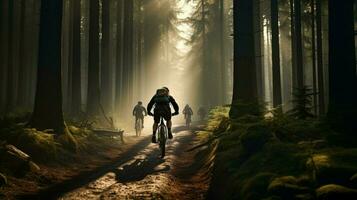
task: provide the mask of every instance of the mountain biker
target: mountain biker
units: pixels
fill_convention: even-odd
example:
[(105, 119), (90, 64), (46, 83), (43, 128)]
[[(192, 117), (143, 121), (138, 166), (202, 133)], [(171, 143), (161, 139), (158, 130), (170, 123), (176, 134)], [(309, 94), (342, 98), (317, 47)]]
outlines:
[(190, 120), (188, 121), (191, 122), (191, 116), (193, 115), (193, 111), (191, 107), (187, 104), (186, 105), (184, 109), (183, 108), (183, 113), (186, 120)]
[(197, 114), (200, 115), (201, 120), (203, 121), (206, 116), (207, 113), (204, 107), (203, 108), (202, 106), (198, 109)]
[(133, 116), (135, 116), (135, 124), (137, 123), (138, 119), (141, 119), (142, 121), (142, 128), (144, 128), (144, 115), (147, 116), (147, 111), (145, 107), (143, 106), (141, 101), (138, 101), (138, 104), (134, 107), (133, 112)]
[[(179, 107), (175, 100), (172, 96), (169, 95), (169, 90), (166, 86), (162, 88), (157, 90), (155, 95), (152, 98), (149, 103), (147, 107), (148, 113), (148, 115), (153, 116), (154, 116), (153, 132), (152, 141), (154, 143), (156, 143), (156, 131), (160, 122), (161, 117), (165, 119), (167, 123), (168, 133), (168, 138), (171, 139), (173, 138), (171, 130), (172, 124), (171, 119), (172, 115), (178, 115), (179, 111)], [(170, 104), (172, 105), (175, 111), (173, 114), (171, 112)], [(150, 112), (155, 105), (154, 109), (154, 113)]]

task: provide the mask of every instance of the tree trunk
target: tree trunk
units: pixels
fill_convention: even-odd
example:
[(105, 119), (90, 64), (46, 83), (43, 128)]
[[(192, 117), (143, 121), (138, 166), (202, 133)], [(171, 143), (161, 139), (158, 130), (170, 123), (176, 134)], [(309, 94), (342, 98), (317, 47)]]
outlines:
[(281, 85), (280, 63), (280, 57), (279, 26), (279, 7), (278, 0), (271, 0), (271, 23), (272, 39), (271, 43), (272, 49), (272, 60), (273, 82), (273, 106), (276, 107), (282, 104)]
[(111, 98), (110, 93), (111, 95), (110, 88), (111, 79), (110, 77), (109, 52), (109, 48), (110, 26), (109, 28), (110, 20), (110, 4), (109, 0), (102, 0), (102, 34), (101, 49), (102, 47), (101, 56), (101, 102), (106, 112), (111, 111)]
[(304, 86), (304, 76), (303, 55), (302, 37), (301, 22), (301, 4), (300, 0), (294, 0), (294, 30), (293, 34), (295, 45), (293, 50), (293, 52), (295, 48), (295, 53), (292, 55), (295, 56), (295, 60), (296, 64), (295, 65), (296, 69), (294, 71), (297, 73), (293, 76), (295, 76), (296, 82), (294, 86), (294, 88), (303, 88)]
[(319, 103), (318, 101), (319, 107), (319, 114), (321, 115), (325, 114), (326, 110), (325, 97), (324, 74), (323, 60), (323, 56), (322, 35), (322, 7), (321, 0), (317, 0), (316, 3), (316, 27), (317, 57), (317, 65), (318, 85), (318, 97)]
[(331, 124), (337, 130), (354, 134), (357, 129), (357, 123), (355, 122), (357, 111), (357, 86), (356, 67), (355, 54), (354, 31), (354, 21), (353, 0), (347, 0), (342, 3), (338, 0), (329, 0), (329, 60), (329, 109), (328, 113)]
[(7, 77), (7, 91), (6, 98), (7, 96), (6, 103), (6, 113), (11, 112), (14, 107), (15, 96), (14, 91), (15, 91), (14, 84), (14, 72), (15, 74), (14, 58), (13, 45), (14, 47), (13, 36), (14, 32), (13, 34), (14, 26), (13, 28), (14, 22), (14, 1), (10, 0), (8, 3), (8, 52), (8, 56)]
[(81, 1), (79, 0), (73, 0), (72, 6), (73, 26), (73, 47), (72, 54), (73, 52), (72, 77), (72, 90), (71, 99), (72, 97), (71, 104), (71, 112), (74, 116), (78, 115), (81, 111), (81, 56), (81, 36), (80, 32), (81, 24)]
[(6, 91), (7, 74), (7, 70), (8, 50), (8, 39), (9, 31), (6, 31), (8, 27), (8, 18), (9, 18), (8, 14), (9, 8), (8, 10), (8, 5), (9, 1), (2, 1), (2, 3), (0, 3), (0, 43), (3, 44), (0, 48), (0, 78), (0, 108), (0, 112), (3, 113), (5, 109), (7, 96), (6, 95), (7, 89)]
[(233, 5), (234, 13), (234, 74), (233, 93), (232, 106), (230, 112), (230, 117), (236, 117), (243, 113), (239, 113), (236, 104), (240, 101), (244, 102), (248, 102), (257, 101), (257, 90), (256, 69), (255, 58), (253, 18), (253, 1), (249, 0), (242, 0), (240, 1), (234, 1)]
[(316, 57), (316, 40), (315, 17), (315, 0), (311, 0), (310, 4), (311, 8), (311, 24), (312, 24), (311, 28), (311, 32), (312, 40), (311, 39), (312, 47), (312, 61), (313, 79), (313, 90), (314, 96), (313, 94), (314, 108), (314, 113), (317, 114), (318, 112), (318, 106), (317, 83), (317, 76)]
[(95, 115), (99, 114), (99, 86), (99, 0), (90, 0), (90, 10), (89, 41), (89, 52), (88, 75), (88, 83), (87, 104), (87, 112), (91, 115)]
[(227, 65), (226, 67), (225, 52), (225, 36), (226, 38), (225, 32), (224, 13), (225, 15), (224, 8), (224, 0), (219, 0), (219, 23), (218, 21), (220, 28), (219, 32), (220, 36), (220, 65), (221, 75), (220, 79), (221, 83), (221, 93), (219, 94), (221, 97), (220, 102), (221, 104), (225, 104), (226, 102), (227, 91), (226, 90), (226, 84), (225, 80), (227, 76), (226, 71)]
[(117, 3), (117, 33), (116, 37), (117, 43), (116, 60), (116, 64), (115, 85), (115, 112), (119, 115), (121, 111), (121, 107), (122, 87), (122, 79), (123, 59), (123, 0), (118, 0)]
[(63, 133), (65, 126), (62, 109), (62, 100), (61, 77), (61, 39), (62, 17), (62, 0), (41, 0), (41, 15), (40, 30), (39, 47), (38, 74), (35, 103), (34, 110), (29, 125), (40, 130), (49, 129), (54, 129), (58, 133)]
[(123, 38), (124, 40), (123, 42), (125, 51), (123, 53), (123, 75), (122, 80), (123, 78), (124, 93), (124, 97), (121, 99), (125, 99), (124, 102), (124, 107), (127, 108), (131, 106), (132, 100), (132, 78), (133, 72), (132, 74), (133, 64), (133, 11), (133, 0), (128, 0), (124, 1), (124, 34)]
[(27, 79), (26, 78), (28, 65), (27, 63), (25, 64), (26, 61), (25, 56), (25, 35), (26, 37), (25, 28), (25, 23), (26, 15), (25, 17), (26, 9), (26, 5), (25, 0), (23, 0), (19, 3), (21, 3), (20, 16), (20, 31), (19, 36), (20, 34), (19, 43), (20, 44), (19, 51), (19, 59), (18, 80), (18, 85), (17, 92), (18, 90), (17, 104), (18, 106), (23, 107), (25, 106), (26, 98), (26, 96), (25, 87), (27, 83)]

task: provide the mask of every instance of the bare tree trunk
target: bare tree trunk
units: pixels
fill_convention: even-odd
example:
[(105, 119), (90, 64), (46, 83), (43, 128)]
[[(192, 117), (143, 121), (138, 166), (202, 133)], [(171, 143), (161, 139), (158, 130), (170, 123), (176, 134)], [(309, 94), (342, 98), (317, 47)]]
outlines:
[(122, 80), (123, 78), (124, 94), (124, 104), (125, 108), (127, 108), (131, 106), (132, 100), (132, 78), (133, 72), (132, 74), (133, 64), (133, 11), (133, 0), (126, 0), (124, 3), (124, 34), (123, 38), (124, 40), (123, 42), (125, 51), (123, 53), (123, 75)]
[(237, 108), (237, 104), (239, 101), (248, 102), (257, 102), (257, 87), (256, 72), (255, 55), (254, 38), (253, 5), (253, 1), (249, 0), (242, 0), (240, 1), (234, 1), (233, 6), (234, 4), (234, 52), (234, 86), (233, 93), (232, 106), (230, 112), (230, 116), (233, 118), (245, 113), (239, 113), (239, 110)]
[(106, 113), (107, 112), (111, 110), (110, 82), (110, 76), (109, 53), (109, 48), (110, 26), (109, 28), (110, 20), (110, 4), (109, 0), (102, 0), (102, 33), (101, 50), (102, 48), (101, 55), (101, 102)]
[(355, 134), (357, 130), (356, 116), (357, 112), (357, 83), (356, 68), (354, 34), (354, 13), (353, 8), (354, 0), (347, 0), (342, 3), (338, 0), (329, 0), (329, 78), (329, 109), (328, 114), (332, 127), (339, 131), (348, 133)]
[(123, 0), (117, 0), (117, 33), (116, 38), (117, 42), (116, 63), (115, 86), (115, 112), (119, 114), (120, 114), (121, 110), (121, 102), (122, 92), (123, 86), (122, 88), (123, 81), (122, 83), (123, 56), (123, 4)]
[(280, 52), (279, 31), (279, 7), (278, 0), (271, 0), (271, 23), (272, 39), (271, 43), (272, 49), (272, 60), (273, 82), (273, 106), (276, 107), (282, 104), (281, 86), (280, 59)]
[(314, 108), (314, 113), (317, 114), (318, 112), (318, 104), (317, 85), (317, 76), (316, 57), (316, 40), (315, 17), (315, 0), (311, 0), (310, 4), (311, 8), (311, 20), (312, 28), (311, 26), (312, 37), (312, 41), (311, 39), (312, 45), (312, 61), (313, 79), (313, 90), (314, 96), (313, 94)]
[(62, 109), (61, 71), (61, 43), (62, 9), (62, 0), (41, 0), (41, 18), (40, 29), (39, 52), (38, 75), (36, 94), (34, 110), (29, 125), (40, 130), (49, 129), (54, 129), (58, 133), (63, 133), (65, 126)]
[(322, 7), (321, 0), (317, 0), (316, 5), (316, 26), (317, 54), (317, 65), (318, 85), (318, 93), (319, 107), (319, 114), (321, 115), (325, 114), (326, 110), (325, 97), (324, 74), (323, 61), (323, 56), (322, 35), (322, 15), (321, 17)]
[(23, 107), (25, 106), (26, 96), (25, 87), (27, 83), (26, 74), (27, 76), (26, 68), (27, 70), (27, 63), (25, 64), (26, 61), (25, 56), (25, 35), (26, 37), (25, 28), (25, 23), (26, 15), (25, 17), (26, 5), (25, 0), (23, 0), (19, 3), (21, 3), (20, 16), (20, 31), (19, 36), (20, 34), (19, 43), (20, 44), (19, 51), (19, 60), (18, 79), (18, 83), (17, 92), (18, 90), (17, 104), (18, 106)]
[(14, 85), (14, 66), (14, 58), (13, 45), (14, 47), (13, 38), (13, 34), (14, 26), (13, 28), (14, 22), (14, 1), (10, 0), (8, 4), (8, 34), (8, 57), (7, 78), (7, 91), (6, 98), (7, 96), (6, 103), (6, 113), (11, 112), (14, 107), (15, 94), (14, 93), (15, 90)]
[(81, 9), (80, 0), (73, 0), (72, 8), (73, 24), (73, 51), (72, 78), (72, 90), (71, 99), (72, 97), (71, 104), (71, 112), (74, 116), (78, 115), (81, 111), (81, 56), (81, 37), (80, 33), (81, 23)]
[(301, 23), (301, 4), (300, 0), (294, 0), (294, 31), (293, 35), (295, 43), (295, 47), (294, 48), (296, 52), (295, 53), (296, 71), (296, 75), (295, 73), (296, 79), (296, 83), (295, 88), (303, 88), (304, 86), (304, 75), (303, 56), (302, 36)]
[(89, 52), (88, 75), (88, 82), (87, 105), (87, 112), (91, 115), (95, 115), (99, 114), (99, 101), (98, 103), (99, 97), (99, 69), (99, 0), (90, 0), (90, 14), (89, 37)]

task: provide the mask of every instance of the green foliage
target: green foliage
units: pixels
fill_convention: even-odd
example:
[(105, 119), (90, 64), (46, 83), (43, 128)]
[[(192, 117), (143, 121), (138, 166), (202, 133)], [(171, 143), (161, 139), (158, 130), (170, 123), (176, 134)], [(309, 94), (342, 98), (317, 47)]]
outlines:
[(250, 200), (262, 199), (266, 197), (267, 197), (267, 189), (270, 183), (276, 175), (277, 174), (269, 173), (258, 173), (258, 174), (247, 180), (243, 183), (243, 186), (240, 193), (241, 199)]
[(245, 150), (246, 150), (251, 153), (257, 152), (258, 151), (267, 143), (271, 136), (271, 135), (270, 131), (268, 127), (263, 125), (255, 125), (248, 128), (247, 131), (242, 134), (241, 133), (240, 140), (241, 144)]
[(295, 88), (293, 94), (293, 109), (289, 111), (290, 115), (298, 119), (304, 119), (309, 118), (315, 116), (312, 114), (312, 110), (313, 106), (312, 98), (314, 94), (311, 88), (307, 86), (305, 86), (301, 88)]

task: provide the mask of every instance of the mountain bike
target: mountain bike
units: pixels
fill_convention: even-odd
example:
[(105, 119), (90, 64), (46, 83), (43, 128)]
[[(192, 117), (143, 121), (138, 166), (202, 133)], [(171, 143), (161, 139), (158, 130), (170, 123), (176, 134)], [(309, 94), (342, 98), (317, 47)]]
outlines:
[(135, 126), (136, 134), (137, 138), (139, 136), (141, 136), (142, 128), (143, 130), (142, 119), (140, 118), (139, 117), (136, 121)]

